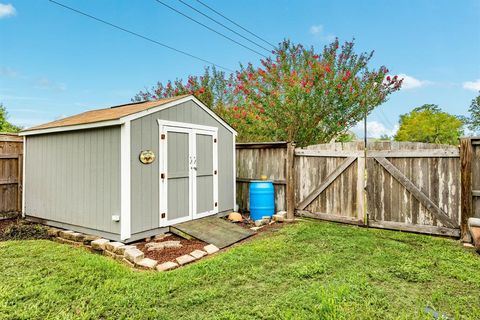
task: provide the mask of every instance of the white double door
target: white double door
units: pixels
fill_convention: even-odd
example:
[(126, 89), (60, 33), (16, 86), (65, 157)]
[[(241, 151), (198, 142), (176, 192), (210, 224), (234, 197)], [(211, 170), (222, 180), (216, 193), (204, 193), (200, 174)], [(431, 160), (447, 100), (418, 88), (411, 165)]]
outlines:
[(218, 213), (218, 145), (217, 128), (184, 123), (159, 120), (160, 132), (160, 153), (159, 157), (160, 183), (160, 226), (166, 226), (211, 215)]

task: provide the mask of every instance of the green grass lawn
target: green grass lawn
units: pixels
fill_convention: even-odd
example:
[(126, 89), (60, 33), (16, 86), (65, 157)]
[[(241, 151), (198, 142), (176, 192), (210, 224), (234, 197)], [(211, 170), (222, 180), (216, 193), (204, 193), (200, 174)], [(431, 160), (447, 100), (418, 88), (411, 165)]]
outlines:
[(455, 318), (480, 319), (480, 257), (451, 239), (356, 227), (316, 221), (303, 221), (270, 233), (265, 233), (252, 240), (194, 264), (166, 273), (144, 272), (135, 271), (108, 258), (79, 249), (46, 240), (0, 242), (0, 319), (7, 319), (126, 319), (200, 319), (207, 318), (230, 319), (308, 319), (398, 319), (428, 318), (423, 309), (427, 306)]

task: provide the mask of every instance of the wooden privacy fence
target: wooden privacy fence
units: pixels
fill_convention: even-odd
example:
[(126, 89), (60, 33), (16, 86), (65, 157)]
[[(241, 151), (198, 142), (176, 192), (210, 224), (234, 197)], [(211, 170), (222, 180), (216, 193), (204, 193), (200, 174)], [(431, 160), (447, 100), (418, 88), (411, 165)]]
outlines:
[(17, 135), (11, 134), (0, 134), (0, 218), (6, 214), (20, 212), (22, 203), (22, 181), (23, 149), (23, 139)]
[[(458, 148), (453, 146), (416, 143), (386, 142), (368, 143), (366, 157), (363, 142), (324, 144), (295, 149), (293, 165), (289, 171), (287, 163), (289, 143), (267, 144), (248, 144), (248, 153), (245, 144), (237, 146), (237, 185), (239, 189), (237, 200), (241, 208), (248, 210), (248, 187), (246, 183), (263, 175), (276, 182), (276, 192), (277, 210), (287, 209), (286, 200), (289, 196), (293, 199), (290, 203), (298, 215), (333, 221), (383, 228), (453, 236), (460, 236), (461, 189), (460, 178), (460, 153)], [(292, 192), (286, 192), (288, 184), (285, 185), (287, 176), (292, 176)], [(480, 199), (477, 207), (480, 213)], [(480, 184), (477, 192), (480, 197)]]
[[(299, 215), (334, 221), (391, 229), (455, 236), (467, 236), (467, 221), (470, 216), (480, 217), (480, 137), (462, 138), (459, 147), (418, 143), (380, 142), (368, 143), (366, 158), (362, 142), (322, 144), (296, 149), (294, 144), (285, 142), (261, 143), (241, 143), (236, 145), (237, 203), (241, 210), (249, 210), (249, 182), (265, 175), (274, 182), (276, 211), (285, 210), (292, 216), (294, 211)], [(6, 213), (21, 212), (22, 186), (23, 144), (22, 138), (11, 134), (0, 134), (0, 217)]]

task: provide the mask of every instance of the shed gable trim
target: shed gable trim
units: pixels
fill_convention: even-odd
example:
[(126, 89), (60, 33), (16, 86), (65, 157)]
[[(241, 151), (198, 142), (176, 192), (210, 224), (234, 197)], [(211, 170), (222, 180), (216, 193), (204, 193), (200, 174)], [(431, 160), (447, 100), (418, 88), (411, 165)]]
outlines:
[(121, 118), (122, 122), (131, 121), (148, 115), (174, 106), (188, 101), (192, 101), (196, 103), (200, 107), (217, 121), (222, 124), (225, 128), (233, 134), (237, 136), (237, 132), (227, 123), (203, 103), (194, 96), (187, 96), (187, 97), (165, 104), (132, 114)]

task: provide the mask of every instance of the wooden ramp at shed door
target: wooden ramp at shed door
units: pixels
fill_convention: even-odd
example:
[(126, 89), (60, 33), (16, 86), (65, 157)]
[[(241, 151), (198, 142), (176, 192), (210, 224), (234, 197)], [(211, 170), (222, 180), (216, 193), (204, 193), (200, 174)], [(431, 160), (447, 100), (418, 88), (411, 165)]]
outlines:
[[(206, 218), (198, 219), (178, 224), (171, 227), (172, 229), (176, 229), (193, 237), (210, 244), (213, 244), (219, 248), (224, 248), (253, 235), (255, 233), (251, 230), (243, 228), (221, 218), (215, 217), (208, 217)], [(175, 234), (175, 230), (171, 231)]]

